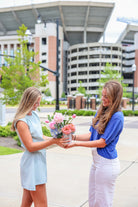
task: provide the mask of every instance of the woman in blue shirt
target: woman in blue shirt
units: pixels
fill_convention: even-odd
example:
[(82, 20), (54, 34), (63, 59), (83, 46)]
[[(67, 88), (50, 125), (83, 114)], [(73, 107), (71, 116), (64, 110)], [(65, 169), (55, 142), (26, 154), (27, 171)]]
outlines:
[(95, 116), (92, 121), (92, 125), (90, 128), (89, 133), (80, 135), (73, 135), (73, 142), (67, 146), (67, 148), (77, 146), (88, 147), (92, 148), (93, 161), (90, 173), (89, 182), (89, 207), (112, 207), (113, 201), (113, 197), (116, 179), (120, 171), (120, 165), (117, 154), (116, 145), (119, 139), (120, 133), (122, 132), (124, 121), (123, 113), (121, 111), (121, 103), (123, 91), (122, 87), (120, 83), (112, 80), (107, 82), (104, 86), (102, 92), (102, 102)]
[(33, 201), (34, 202), (34, 206), (47, 207), (46, 184), (47, 178), (46, 155), (46, 150), (45, 148), (53, 144), (56, 144), (62, 147), (69, 142), (65, 138), (59, 139), (48, 137), (43, 135), (42, 130), (41, 123), (36, 111), (35, 111), (40, 104), (41, 98), (41, 93), (37, 88), (33, 87), (28, 87), (24, 92), (18, 108), (13, 121), (12, 128), (14, 130), (16, 130), (21, 142), (22, 146), (25, 150), (25, 151), (21, 159), (20, 166), (21, 182), (23, 189), (23, 194), (21, 207), (30, 207)]

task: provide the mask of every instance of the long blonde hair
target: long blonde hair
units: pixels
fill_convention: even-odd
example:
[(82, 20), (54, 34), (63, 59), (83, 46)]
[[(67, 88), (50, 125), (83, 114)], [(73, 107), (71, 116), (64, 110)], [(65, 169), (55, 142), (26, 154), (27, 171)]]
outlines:
[(41, 98), (41, 92), (36, 88), (34, 87), (30, 87), (26, 89), (23, 94), (21, 100), (19, 104), (19, 106), (15, 115), (12, 125), (11, 129), (14, 131), (15, 131), (15, 124), (17, 121), (18, 120), (26, 116), (31, 110), (34, 104), (37, 100), (40, 96)]
[(120, 83), (114, 80), (113, 80), (106, 82), (103, 88), (104, 89), (106, 89), (108, 100), (109, 98), (110, 104), (108, 107), (104, 107), (102, 103), (101, 104), (97, 113), (97, 116), (93, 118), (92, 122), (92, 126), (97, 130), (99, 134), (103, 134), (108, 123), (114, 113), (118, 111), (121, 111), (121, 104), (123, 92), (123, 89)]

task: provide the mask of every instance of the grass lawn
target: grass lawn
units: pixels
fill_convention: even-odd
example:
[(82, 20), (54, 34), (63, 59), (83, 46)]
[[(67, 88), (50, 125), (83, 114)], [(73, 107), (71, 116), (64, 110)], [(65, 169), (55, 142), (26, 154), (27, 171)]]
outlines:
[(10, 154), (21, 153), (22, 151), (17, 149), (11, 148), (0, 146), (0, 155), (6, 155)]

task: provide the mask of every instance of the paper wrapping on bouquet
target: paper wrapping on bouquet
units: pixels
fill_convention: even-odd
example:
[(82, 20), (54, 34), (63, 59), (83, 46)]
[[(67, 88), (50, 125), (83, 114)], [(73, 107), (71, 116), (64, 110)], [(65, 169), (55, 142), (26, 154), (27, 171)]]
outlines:
[(63, 132), (63, 137), (65, 138), (69, 138), (70, 142), (72, 141), (72, 133), (68, 134), (64, 134)]
[(60, 131), (57, 129), (50, 129), (51, 134), (53, 138), (61, 138), (62, 136), (61, 129)]

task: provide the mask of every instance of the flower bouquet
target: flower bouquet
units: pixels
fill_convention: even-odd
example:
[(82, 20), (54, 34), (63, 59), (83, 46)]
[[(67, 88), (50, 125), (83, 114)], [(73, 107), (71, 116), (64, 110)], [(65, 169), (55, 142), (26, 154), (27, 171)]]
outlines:
[(47, 123), (50, 129), (51, 134), (53, 138), (60, 138), (64, 136), (65, 137), (69, 138), (71, 141), (72, 135), (75, 131), (75, 127), (74, 124), (72, 124), (73, 119), (76, 118), (76, 114), (74, 114), (71, 116), (62, 115), (62, 113), (57, 113), (57, 112), (52, 116), (48, 115), (48, 120), (45, 121), (46, 125)]

